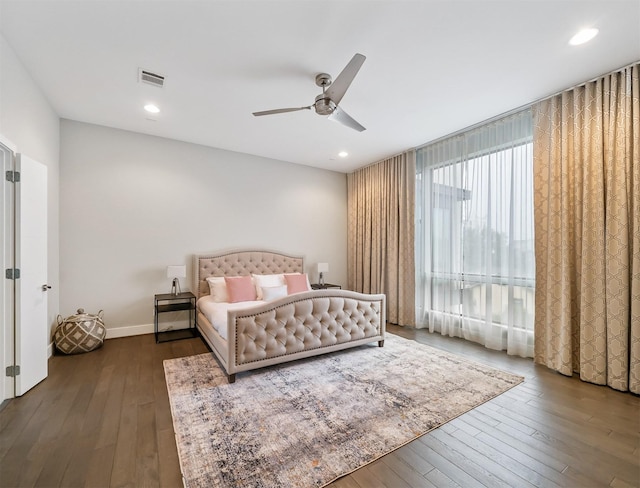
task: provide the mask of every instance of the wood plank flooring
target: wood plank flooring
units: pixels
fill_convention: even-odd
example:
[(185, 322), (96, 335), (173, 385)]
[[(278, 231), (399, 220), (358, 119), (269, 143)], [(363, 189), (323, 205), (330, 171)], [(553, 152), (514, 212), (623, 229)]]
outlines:
[[(447, 338), (424, 331), (390, 326), (389, 331), (525, 377), (524, 383), (371, 464), (329, 485), (333, 488), (483, 487), (640, 487), (640, 397), (559, 375), (526, 359), (516, 358), (458, 339)], [(0, 413), (0, 487), (178, 487), (182, 484), (162, 363), (164, 359), (192, 355), (208, 351), (199, 338), (156, 344), (152, 335), (107, 340), (103, 348), (85, 355), (51, 357), (49, 364), (49, 377), (26, 395), (5, 403)]]

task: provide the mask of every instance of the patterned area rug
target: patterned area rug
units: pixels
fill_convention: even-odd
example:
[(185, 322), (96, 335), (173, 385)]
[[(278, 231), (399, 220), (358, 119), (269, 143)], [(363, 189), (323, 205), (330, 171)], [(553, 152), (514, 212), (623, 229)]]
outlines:
[(237, 383), (227, 384), (225, 375), (211, 354), (168, 360), (164, 364), (181, 467), (186, 487), (320, 487), (367, 464), (502, 393), (523, 381), (521, 377), (468, 361), (458, 356), (387, 333), (384, 348), (371, 345), (237, 375)]

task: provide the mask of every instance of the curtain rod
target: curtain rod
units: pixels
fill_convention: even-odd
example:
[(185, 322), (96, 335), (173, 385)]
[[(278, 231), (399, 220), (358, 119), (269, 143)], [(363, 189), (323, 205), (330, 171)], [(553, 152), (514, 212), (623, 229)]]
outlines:
[(632, 67), (637, 64), (640, 64), (640, 60), (637, 60), (627, 65), (622, 67), (600, 75), (593, 78), (584, 82), (574, 85), (566, 89), (557, 92), (532, 102), (532, 104), (540, 102), (551, 98), (561, 94), (575, 89), (583, 86), (587, 84), (598, 80), (602, 78), (622, 71)]
[(356, 172), (373, 166), (382, 163), (386, 161), (411, 152), (411, 150), (415, 152), (416, 148), (409, 148), (399, 153), (386, 157), (353, 170), (346, 174), (351, 174)]
[(416, 151), (430, 145), (455, 136), (501, 119), (529, 109), (535, 104), (572, 90), (598, 80), (603, 77), (622, 71), (640, 63), (640, 59), (625, 66), (603, 74), (586, 81), (580, 83), (533, 101), (529, 103), (477, 123), (438, 138), (421, 145), (414, 148)]

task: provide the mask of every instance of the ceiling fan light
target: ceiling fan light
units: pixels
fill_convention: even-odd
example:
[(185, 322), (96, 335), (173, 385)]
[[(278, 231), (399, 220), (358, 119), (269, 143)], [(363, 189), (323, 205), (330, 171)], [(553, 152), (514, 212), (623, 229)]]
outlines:
[(335, 111), (336, 107), (335, 103), (329, 98), (322, 94), (317, 96), (314, 105), (316, 113), (320, 115), (330, 115)]

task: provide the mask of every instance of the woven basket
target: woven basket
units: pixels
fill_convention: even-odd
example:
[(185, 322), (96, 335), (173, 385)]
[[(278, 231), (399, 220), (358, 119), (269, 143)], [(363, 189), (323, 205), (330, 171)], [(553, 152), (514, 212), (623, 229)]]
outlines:
[(77, 314), (63, 319), (59, 314), (57, 318), (58, 323), (54, 335), (54, 340), (56, 348), (61, 352), (65, 354), (78, 354), (92, 351), (102, 346), (104, 341), (106, 331), (103, 320), (103, 310), (100, 310), (97, 315), (88, 314), (82, 309), (78, 309)]

